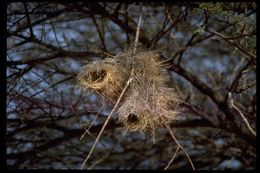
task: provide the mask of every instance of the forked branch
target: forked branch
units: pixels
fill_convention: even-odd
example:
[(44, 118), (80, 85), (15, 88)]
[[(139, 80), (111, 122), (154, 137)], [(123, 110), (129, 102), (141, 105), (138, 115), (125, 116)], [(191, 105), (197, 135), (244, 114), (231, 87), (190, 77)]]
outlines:
[(168, 125), (167, 124), (165, 125), (171, 135), (173, 139), (181, 150), (184, 152), (188, 159), (190, 163), (193, 170), (195, 170), (194, 164), (193, 163), (191, 159), (188, 154), (183, 148), (176, 138)]

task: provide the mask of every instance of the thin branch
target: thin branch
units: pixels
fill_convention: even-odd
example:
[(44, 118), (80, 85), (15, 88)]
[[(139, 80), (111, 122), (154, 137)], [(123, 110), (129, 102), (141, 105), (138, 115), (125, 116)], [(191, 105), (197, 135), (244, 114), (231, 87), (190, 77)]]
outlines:
[(6, 61), (6, 65), (9, 67), (20, 65), (29, 64), (27, 65), (42, 63), (46, 61), (52, 60), (55, 59), (67, 57), (72, 58), (83, 58), (95, 56), (102, 57), (104, 55), (108, 55), (108, 53), (102, 52), (104, 53), (100, 52), (84, 51), (67, 51), (67, 53), (60, 53), (60, 52), (49, 55), (48, 56), (40, 57), (36, 59), (22, 60), (12, 61), (14, 60), (8, 61)]
[[(110, 17), (111, 21), (112, 21), (120, 27), (126, 32), (130, 34), (135, 34), (135, 29), (126, 24), (126, 23), (118, 18), (118, 16), (113, 15), (106, 11), (105, 7), (102, 6), (98, 3), (92, 2), (94, 3), (88, 4), (86, 4), (86, 5), (93, 14), (98, 14), (105, 18)], [(149, 47), (151, 46), (151, 42), (150, 39), (146, 36), (144, 32), (142, 32), (139, 37), (140, 42), (147, 46), (145, 47)], [(81, 7), (77, 7), (79, 10), (87, 14), (89, 14), (89, 11), (87, 11)]]
[(193, 170), (195, 170), (194, 164), (193, 163), (188, 154), (183, 148), (176, 138), (168, 125), (167, 124), (165, 125), (166, 127), (169, 131), (169, 132), (176, 143), (185, 154), (187, 157), (190, 163)]
[(234, 108), (239, 114), (242, 118), (250, 132), (255, 136), (256, 136), (256, 133), (253, 129), (244, 115), (240, 109), (235, 105), (233, 101), (232, 94), (230, 91), (228, 94), (228, 96), (230, 100), (231, 109), (232, 108)]
[(134, 2), (134, 3), (130, 5), (127, 9), (123, 10), (119, 10), (119, 13), (126, 14), (128, 10), (134, 6), (136, 2)]
[(94, 24), (95, 24), (99, 37), (100, 40), (103, 48), (103, 51), (107, 52), (107, 50), (105, 42), (104, 32), (102, 33), (96, 20), (93, 14), (92, 17), (91, 15)]
[(82, 165), (81, 169), (85, 169), (84, 168), (88, 160), (93, 152), (94, 149), (105, 128), (109, 121), (112, 116), (112, 115), (118, 106), (123, 96), (131, 82), (132, 82), (133, 78), (131, 78), (127, 81), (126, 85), (120, 95), (115, 105), (111, 111), (102, 127), (102, 128), (99, 133), (88, 155), (84, 161)]
[(82, 137), (81, 135), (80, 140), (82, 140), (86, 134), (92, 135), (91, 134), (89, 131), (89, 130), (93, 125), (95, 121), (96, 121), (98, 116), (101, 112), (104, 106), (103, 104), (102, 106), (96, 114), (95, 118), (94, 119), (91, 123), (89, 127), (85, 130), (84, 134), (82, 134)]
[(162, 30), (157, 33), (155, 37), (151, 40), (152, 44), (151, 48), (152, 47), (155, 46), (158, 41), (165, 35), (170, 32), (172, 28), (184, 18), (184, 15), (182, 15), (181, 10), (176, 20), (173, 20), (171, 16), (167, 13), (166, 16), (167, 14), (166, 18), (168, 18), (171, 23), (171, 25), (166, 29), (165, 30), (165, 25), (162, 29)]
[[(117, 108), (123, 96), (131, 82), (132, 82), (133, 78), (133, 71), (134, 69), (132, 65), (131, 75), (126, 84), (117, 101), (107, 118), (105, 122), (96, 139), (88, 155), (84, 161), (82, 165), (81, 169), (85, 169), (84, 168), (88, 160), (93, 152), (94, 149), (106, 126), (112, 116), (112, 115)], [(137, 45), (138, 41), (139, 34), (141, 22), (141, 17), (142, 17), (141, 13), (142, 9), (142, 6), (140, 6), (139, 16), (135, 39), (134, 46), (132, 54), (132, 58), (133, 58), (136, 52)], [(134, 58), (133, 61), (134, 63)]]
[(136, 53), (137, 46), (139, 37), (140, 29), (141, 22), (142, 16), (142, 7), (140, 4), (139, 12), (138, 25), (137, 26), (135, 38), (134, 46), (132, 54), (133, 57)]
[(173, 161), (176, 156), (178, 151), (179, 151), (180, 147), (178, 146), (173, 156), (167, 165), (164, 169), (165, 170), (167, 170), (170, 165)]
[(49, 20), (50, 24), (52, 28), (55, 39), (60, 49), (62, 49), (62, 48), (58, 39), (55, 28), (52, 21), (51, 20), (50, 18)]
[(256, 63), (256, 56), (255, 54), (248, 51), (242, 47), (243, 46), (234, 41), (229, 39), (229, 38), (225, 36), (218, 32), (214, 31), (206, 30), (210, 33), (212, 33), (224, 40), (226, 41), (237, 48), (243, 53), (253, 59), (254, 59), (254, 63)]
[[(212, 33), (202, 38), (198, 38), (197, 40), (193, 40), (195, 39), (191, 37), (191, 38), (187, 43), (185, 46), (185, 47), (179, 49), (172, 57), (172, 58), (167, 59), (163, 62), (168, 62), (173, 60), (180, 54), (182, 54), (187, 50), (192, 47), (198, 45), (196, 44), (200, 44), (205, 41), (213, 37), (214, 36), (216, 36)], [(218, 28), (218, 32), (220, 32), (227, 29), (233, 25), (227, 25), (223, 27), (219, 29)], [(173, 35), (170, 36), (174, 39), (176, 39), (173, 36)]]
[(242, 68), (241, 69), (238, 73), (234, 80), (233, 81), (229, 89), (229, 92), (234, 92), (236, 89), (238, 85), (239, 81), (239, 80), (243, 74), (243, 70), (244, 72), (251, 64), (250, 60), (246, 65)]
[(31, 22), (29, 14), (28, 9), (25, 2), (23, 3), (25, 10), (25, 12), (28, 24), (30, 32), (30, 35), (32, 39), (34, 36), (34, 34)]
[(94, 162), (96, 163), (94, 163), (88, 168), (89, 170), (92, 169), (98, 164), (102, 162), (116, 149), (116, 145), (121, 143), (121, 142), (125, 136), (126, 134), (126, 133), (124, 130), (123, 133), (119, 140), (118, 139), (117, 143), (114, 143), (114, 144), (111, 148), (103, 157), (96, 161)]
[[(23, 26), (19, 28), (15, 31), (13, 32), (16, 34), (25, 30), (30, 27), (32, 27), (36, 25), (40, 24), (47, 20), (58, 16), (64, 13), (65, 11), (66, 13), (67, 8), (65, 8), (52, 12), (48, 12), (46, 13), (46, 17), (44, 17), (38, 20), (31, 23), (31, 26), (30, 24)], [(7, 33), (7, 37), (13, 36)]]
[[(193, 74), (184, 69), (180, 66), (175, 65), (177, 64), (172, 64), (169, 70), (171, 70), (175, 72), (183, 77), (187, 80), (196, 88), (201, 92), (206, 95), (216, 104), (220, 111), (224, 113), (226, 115), (226, 119), (230, 121), (233, 124), (230, 124), (234, 130), (238, 130), (239, 132), (239, 128), (234, 124), (233, 125), (234, 116), (229, 107), (227, 102), (222, 99), (220, 94), (218, 93), (217, 93), (205, 83), (199, 79)], [(163, 57), (163, 55), (160, 56)]]

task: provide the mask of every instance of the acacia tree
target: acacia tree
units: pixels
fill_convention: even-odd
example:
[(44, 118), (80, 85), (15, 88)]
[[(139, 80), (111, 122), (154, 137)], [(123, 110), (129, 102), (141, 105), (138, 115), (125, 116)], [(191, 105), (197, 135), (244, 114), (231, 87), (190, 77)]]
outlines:
[[(7, 6), (7, 82), (6, 151), (7, 167), (12, 168), (36, 168), (79, 169), (83, 161), (90, 150), (111, 108), (93, 93), (80, 90), (77, 86), (77, 75), (81, 67), (91, 62), (98, 61), (125, 51), (128, 46), (133, 42), (139, 13), (139, 4), (143, 8), (139, 39), (140, 44), (146, 49), (159, 51), (161, 59), (170, 64), (166, 67), (171, 78), (171, 86), (176, 88), (176, 92), (183, 101), (180, 106), (182, 110), (178, 121), (170, 124), (180, 143), (187, 152), (197, 169), (255, 169), (256, 157), (256, 3), (250, 3), (122, 3), (100, 3), (96, 2), (60, 3), (37, 2), (31, 3), (11, 2)], [(114, 115), (106, 127), (87, 165), (88, 169), (163, 169), (171, 159), (177, 147), (164, 127), (157, 129), (154, 136), (149, 134), (125, 132), (123, 127)], [(191, 169), (185, 154), (177, 151), (175, 157), (168, 169)]]

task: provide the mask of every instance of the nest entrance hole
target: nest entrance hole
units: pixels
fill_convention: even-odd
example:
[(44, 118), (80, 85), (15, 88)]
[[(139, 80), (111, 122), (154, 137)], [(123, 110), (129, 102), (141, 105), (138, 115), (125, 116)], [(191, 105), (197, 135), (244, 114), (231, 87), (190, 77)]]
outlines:
[(132, 124), (133, 123), (138, 123), (139, 120), (136, 114), (131, 114), (133, 113), (129, 114), (129, 116), (127, 118), (127, 123), (131, 124), (130, 123)]
[[(97, 70), (95, 71), (91, 71), (86, 77), (86, 79), (90, 80), (90, 82), (102, 82), (106, 76), (107, 74), (108, 73), (104, 70)], [(89, 78), (87, 77), (90, 76)]]

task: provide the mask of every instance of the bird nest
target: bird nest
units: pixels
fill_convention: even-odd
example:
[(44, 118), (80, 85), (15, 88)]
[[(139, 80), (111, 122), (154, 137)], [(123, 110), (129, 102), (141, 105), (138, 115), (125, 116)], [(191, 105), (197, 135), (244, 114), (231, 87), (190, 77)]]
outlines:
[(176, 97), (170, 88), (164, 88), (170, 92), (170, 93), (162, 91), (156, 92), (158, 91), (143, 91), (140, 87), (140, 90), (134, 90), (131, 94), (122, 104), (117, 111), (118, 115), (118, 120), (123, 123), (127, 130), (132, 131), (141, 131), (143, 132), (148, 131), (152, 132), (158, 127), (164, 126), (169, 124), (176, 119), (176, 114), (179, 112), (174, 109), (177, 105), (176, 104), (177, 100), (172, 100)]
[(88, 64), (84, 67), (82, 69), (78, 76), (80, 84), (83, 89), (88, 89), (97, 93), (102, 96), (105, 100), (109, 100), (110, 104), (115, 104), (127, 81), (131, 75), (131, 70), (133, 67), (133, 79), (122, 99), (117, 110), (118, 121), (122, 123), (128, 131), (154, 131), (155, 128), (167, 125), (176, 119), (178, 112), (178, 103), (179, 101), (174, 89), (167, 86), (168, 78), (164, 64), (160, 61), (158, 55), (153, 51), (139, 51), (133, 59), (131, 56), (131, 52), (127, 52), (116, 56), (114, 58)]
[(81, 69), (79, 74), (78, 76), (80, 87), (83, 89), (87, 89), (92, 91), (100, 95), (103, 99), (107, 100), (111, 103), (114, 104), (116, 100), (120, 94), (121, 91), (127, 76), (124, 76), (122, 72), (120, 73), (122, 69), (122, 67), (117, 63), (115, 59), (105, 59), (105, 60), (88, 64)]

